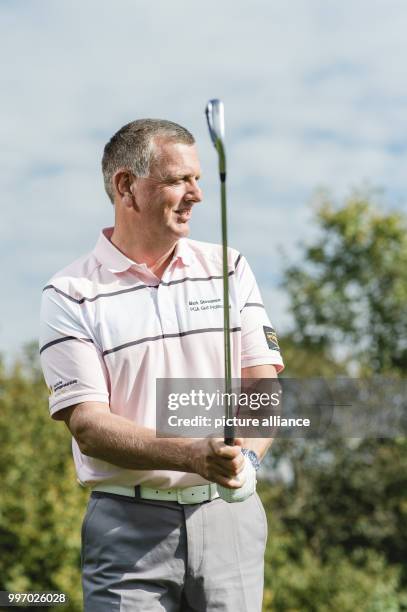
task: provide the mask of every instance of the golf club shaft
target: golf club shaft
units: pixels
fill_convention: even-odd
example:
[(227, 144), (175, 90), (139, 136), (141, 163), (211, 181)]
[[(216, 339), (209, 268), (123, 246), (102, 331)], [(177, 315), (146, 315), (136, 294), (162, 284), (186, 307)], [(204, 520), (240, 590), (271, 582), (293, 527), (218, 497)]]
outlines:
[[(232, 394), (231, 354), (230, 331), (229, 300), (229, 280), (228, 257), (227, 217), (226, 194), (226, 177), (225, 172), (220, 171), (221, 185), (221, 215), (222, 237), (223, 280), (224, 323), (224, 346), (225, 368), (225, 393)], [(232, 446), (234, 442), (233, 428), (225, 426), (225, 443)], [(233, 417), (232, 407), (228, 401), (226, 405), (226, 419)]]
[[(231, 355), (230, 328), (229, 286), (228, 244), (227, 221), (226, 171), (226, 158), (224, 144), (221, 138), (218, 138), (215, 145), (218, 153), (221, 203), (221, 221), (222, 243), (223, 292), (224, 318), (224, 367), (225, 389), (226, 397), (231, 398), (232, 388)], [(225, 444), (233, 446), (234, 442), (234, 428), (226, 425), (224, 431), (224, 438)], [(226, 403), (225, 415), (226, 419), (233, 418), (233, 406), (229, 400)]]
[[(222, 239), (222, 264), (223, 286), (224, 328), (224, 377), (226, 397), (228, 398), (226, 405), (225, 416), (227, 420), (233, 416), (233, 405), (231, 405), (232, 395), (231, 351), (230, 332), (229, 293), (228, 239), (227, 238), (227, 211), (226, 188), (226, 158), (224, 144), (224, 112), (223, 103), (218, 99), (213, 99), (208, 102), (206, 109), (206, 114), (210, 136), (218, 154), (219, 170), (221, 193), (221, 217)], [(226, 424), (224, 431), (225, 444), (234, 445), (234, 428)]]

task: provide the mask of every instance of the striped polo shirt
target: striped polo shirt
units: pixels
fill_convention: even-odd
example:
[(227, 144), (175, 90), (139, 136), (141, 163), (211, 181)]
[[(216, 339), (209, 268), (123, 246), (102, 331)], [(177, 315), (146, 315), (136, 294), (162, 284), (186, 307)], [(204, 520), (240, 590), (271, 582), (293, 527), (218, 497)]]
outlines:
[[(111, 411), (139, 425), (155, 429), (156, 415), (155, 395), (157, 378), (222, 378), (224, 373), (222, 250), (222, 246), (183, 238), (178, 241), (171, 261), (160, 280), (145, 265), (134, 262), (119, 251), (109, 240), (114, 228), (106, 228), (102, 232), (93, 251), (57, 273), (44, 288), (41, 309), (40, 355), (45, 379), (50, 392), (49, 405), (51, 415), (73, 404), (89, 401), (108, 403)], [(279, 372), (283, 367), (283, 362), (253, 274), (245, 258), (233, 249), (229, 249), (230, 316), (232, 367), (232, 377), (240, 378), (242, 368), (264, 364), (273, 364)], [(82, 454), (74, 437), (72, 447), (79, 482), (84, 485), (106, 482), (125, 485), (143, 484), (161, 488), (205, 484), (206, 480), (196, 474), (165, 470), (128, 470)]]

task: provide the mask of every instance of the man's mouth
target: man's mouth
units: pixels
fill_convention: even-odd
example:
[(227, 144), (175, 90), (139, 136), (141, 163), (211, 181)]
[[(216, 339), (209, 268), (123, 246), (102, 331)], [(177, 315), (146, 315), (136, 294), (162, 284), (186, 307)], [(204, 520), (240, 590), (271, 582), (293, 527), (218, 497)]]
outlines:
[(190, 206), (188, 207), (181, 207), (178, 209), (174, 211), (177, 215), (180, 221), (184, 222), (189, 220), (191, 216), (192, 207)]

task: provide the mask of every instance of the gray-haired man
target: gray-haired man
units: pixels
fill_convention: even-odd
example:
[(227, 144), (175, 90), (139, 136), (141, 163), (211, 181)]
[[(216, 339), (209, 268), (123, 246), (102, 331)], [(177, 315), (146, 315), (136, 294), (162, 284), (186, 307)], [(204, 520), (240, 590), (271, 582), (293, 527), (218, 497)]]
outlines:
[[(193, 308), (190, 304), (222, 300), (221, 247), (187, 239), (193, 206), (201, 201), (200, 168), (194, 137), (183, 127), (168, 121), (148, 119), (132, 122), (119, 130), (106, 145), (102, 164), (106, 190), (115, 208), (115, 225), (103, 231), (94, 250), (55, 275), (44, 289), (42, 309), (41, 358), (46, 382), (51, 389), (50, 410), (53, 418), (64, 420), (73, 435), (73, 451), (79, 482), (93, 488), (82, 529), (82, 563), (84, 606), (87, 612), (240, 610), (254, 612), (261, 609), (263, 582), (263, 559), (267, 533), (265, 513), (254, 488), (255, 470), (270, 441), (237, 439), (234, 447), (226, 446), (221, 439), (159, 438), (155, 435), (155, 378), (219, 378), (223, 371), (223, 308)], [(270, 342), (270, 327), (253, 274), (243, 256), (230, 248), (232, 377), (271, 378), (284, 366), (276, 342)], [(234, 504), (223, 501), (229, 491), (230, 501), (244, 500)]]

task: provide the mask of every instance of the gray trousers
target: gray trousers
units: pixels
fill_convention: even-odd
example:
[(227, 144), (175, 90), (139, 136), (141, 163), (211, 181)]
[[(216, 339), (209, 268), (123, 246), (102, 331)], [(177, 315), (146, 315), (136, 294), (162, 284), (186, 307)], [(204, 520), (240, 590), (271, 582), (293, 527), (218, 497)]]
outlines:
[(82, 526), (82, 580), (85, 612), (153, 612), (157, 611), (178, 612), (260, 612), (262, 607), (265, 547), (267, 536), (267, 524), (265, 512), (257, 493), (241, 503), (228, 504), (219, 498), (196, 505), (181, 505), (176, 502), (142, 500), (101, 492), (92, 492)]

